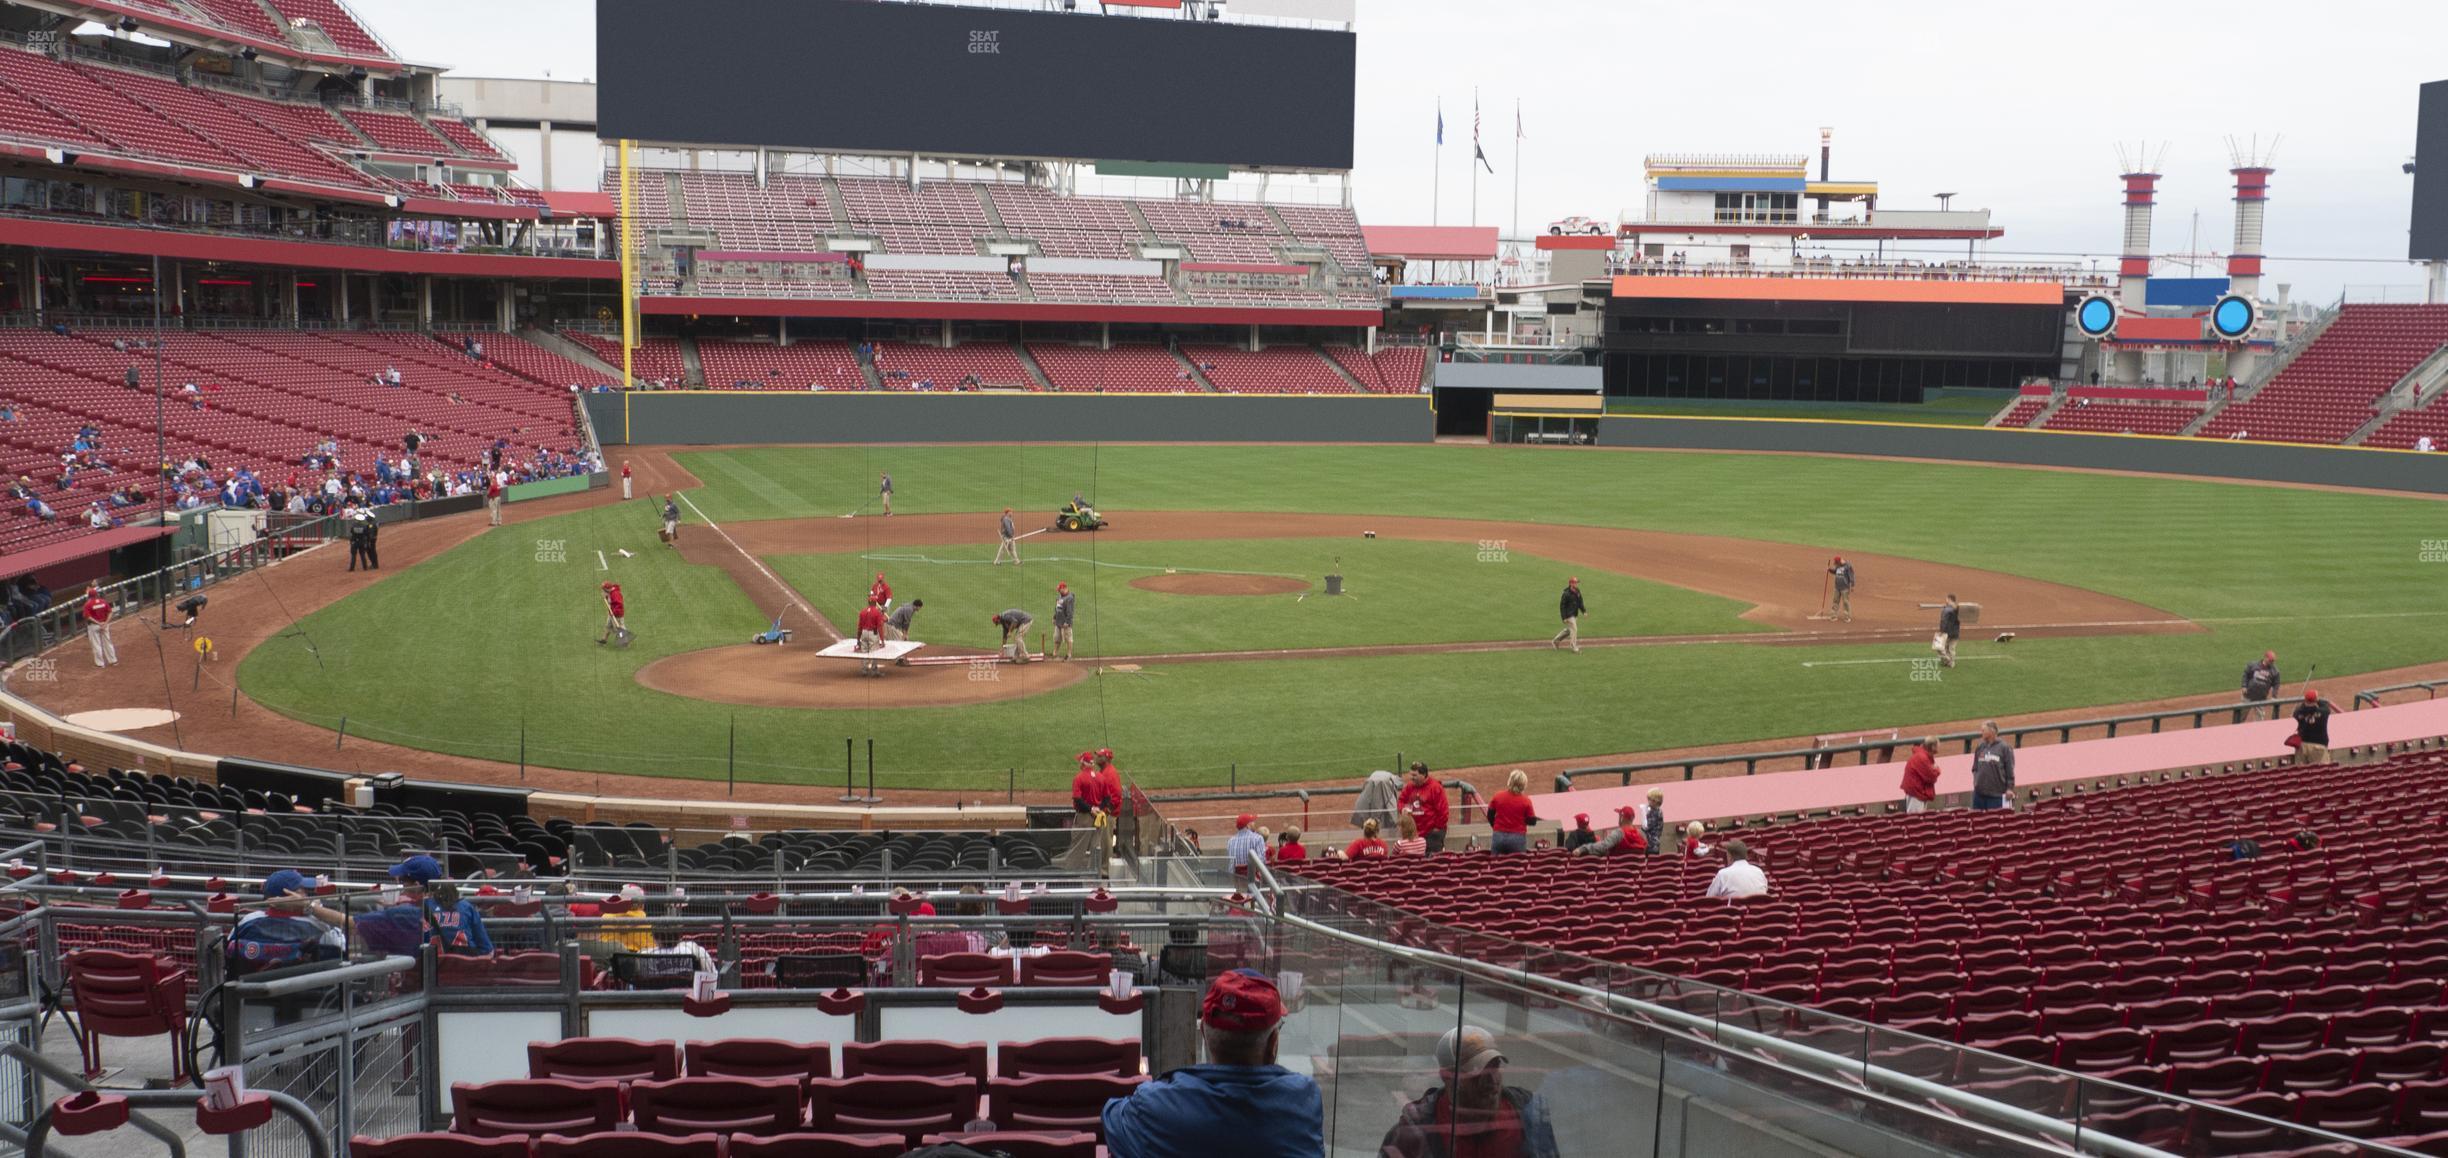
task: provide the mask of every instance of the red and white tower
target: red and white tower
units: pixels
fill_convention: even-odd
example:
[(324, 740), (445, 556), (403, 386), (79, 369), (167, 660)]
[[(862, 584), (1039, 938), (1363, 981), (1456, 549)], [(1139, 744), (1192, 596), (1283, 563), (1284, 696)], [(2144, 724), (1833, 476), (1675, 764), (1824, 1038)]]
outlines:
[(2250, 148), (2239, 147), (2230, 139), (2231, 173), (2235, 182), (2234, 242), (2228, 261), (2229, 292), (2250, 299), (2257, 298), (2258, 283), (2263, 270), (2264, 217), (2270, 176), (2274, 171), (2271, 153), (2262, 151), (2256, 140)]
[(2145, 305), (2145, 293), (2152, 266), (2151, 237), (2156, 185), (2161, 176), (2153, 167), (2128, 164), (2129, 171), (2120, 175), (2125, 187), (2124, 208), (2124, 234), (2119, 266), (2118, 296), (2124, 308), (2138, 312)]

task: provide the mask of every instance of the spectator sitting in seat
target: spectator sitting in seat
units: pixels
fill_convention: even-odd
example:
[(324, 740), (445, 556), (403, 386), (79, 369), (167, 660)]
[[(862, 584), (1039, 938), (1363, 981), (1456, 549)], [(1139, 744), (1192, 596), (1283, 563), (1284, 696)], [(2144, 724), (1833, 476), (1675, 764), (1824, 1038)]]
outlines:
[(1731, 899), (1766, 894), (1769, 890), (1769, 884), (1764, 872), (1748, 861), (1748, 847), (1743, 841), (1737, 839), (1724, 842), (1723, 851), (1727, 862), (1712, 881), (1705, 895)]
[(228, 939), (227, 949), (232, 975), (242, 975), (310, 961), (337, 960), (346, 954), (345, 915), (309, 899), (314, 883), (301, 872), (283, 868), (267, 876), (261, 889), (266, 906), (240, 914)]
[(465, 955), (489, 954), (494, 950), (476, 905), (461, 898), (455, 884), (441, 879), (445, 873), (437, 860), (429, 855), (411, 856), (390, 871), (391, 878), (406, 887), (408, 904), (414, 906), (414, 916), (420, 926), (420, 940), (431, 940), (447, 953)]
[(1564, 849), (1570, 852), (1592, 844), (1598, 840), (1598, 836), (1590, 826), (1590, 816), (1586, 813), (1579, 813), (1574, 816), (1575, 827), (1565, 834), (1563, 845)]
[(1386, 841), (1381, 839), (1379, 822), (1373, 817), (1362, 822), (1361, 835), (1349, 844), (1342, 852), (1343, 859), (1385, 858), (1390, 854)]
[(1308, 855), (1306, 848), (1300, 842), (1302, 831), (1297, 827), (1289, 827), (1280, 835), (1278, 845), (1271, 855), (1273, 862), (1280, 864), (1298, 863), (1306, 860)]
[(1425, 856), (1428, 852), (1428, 841), (1420, 834), (1417, 820), (1410, 812), (1398, 813), (1398, 839), (1392, 844), (1392, 854), (1399, 856)]
[(1617, 808), (1618, 825), (1594, 841), (1573, 850), (1576, 855), (1608, 856), (1645, 854), (1647, 850), (1646, 838), (1638, 824), (1636, 807), (1627, 805)]
[(2295, 820), (2295, 831), (2287, 838), (2290, 849), (2297, 852), (2310, 851), (2318, 847), (2320, 842), (2318, 834), (2311, 829), (2309, 817), (2299, 816)]
[(1200, 1023), (1208, 1063), (1180, 1068), (1141, 1085), (1128, 1097), (1107, 1101), (1102, 1113), (1106, 1147), (1113, 1158), (1194, 1158), (1228, 1151), (1237, 1158), (1314, 1158), (1325, 1153), (1321, 1094), (1314, 1080), (1276, 1064), (1284, 1001), (1274, 983), (1254, 970), (1235, 969), (1215, 978), (1201, 1002)]
[(56, 521), (57, 515), (55, 511), (38, 496), (29, 496), (25, 502), (24, 512), (42, 521)]
[(1708, 855), (1713, 847), (1704, 840), (1707, 829), (1705, 823), (1696, 820), (1689, 823), (1684, 830), (1682, 848), (1682, 855), (1688, 859)]
[(2240, 830), (2227, 846), (2228, 855), (2232, 861), (2242, 861), (2256, 859), (2261, 855), (2261, 848), (2257, 842)]
[(1528, 1090), (1504, 1084), (1502, 1068), (1507, 1059), (1498, 1051), (1492, 1034), (1475, 1026), (1463, 1025), (1445, 1032), (1436, 1049), (1442, 1083), (1406, 1105), (1378, 1151), (1387, 1158), (1559, 1158), (1551, 1118), (1544, 1101)]
[(630, 884), (622, 887), (618, 892), (603, 899), (598, 910), (604, 919), (593, 931), (582, 930), (578, 938), (581, 951), (601, 961), (617, 953), (652, 953), (662, 948), (648, 925), (629, 922), (614, 922), (615, 914), (642, 915), (642, 886)]

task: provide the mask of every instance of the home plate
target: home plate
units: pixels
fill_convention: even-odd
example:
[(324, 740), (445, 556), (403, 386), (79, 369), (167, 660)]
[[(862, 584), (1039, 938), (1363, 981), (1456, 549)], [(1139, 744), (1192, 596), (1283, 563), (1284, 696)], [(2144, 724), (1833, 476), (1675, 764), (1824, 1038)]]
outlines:
[(169, 724), (180, 717), (177, 713), (168, 709), (148, 708), (120, 708), (95, 710), (72, 714), (63, 718), (70, 724), (103, 732), (126, 732)]

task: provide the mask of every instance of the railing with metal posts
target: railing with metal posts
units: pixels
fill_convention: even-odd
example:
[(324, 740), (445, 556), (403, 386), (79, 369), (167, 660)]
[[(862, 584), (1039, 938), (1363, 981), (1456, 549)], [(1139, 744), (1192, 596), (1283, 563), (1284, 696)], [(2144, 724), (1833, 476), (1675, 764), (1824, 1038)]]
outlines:
[[(1709, 1056), (1737, 1050), (1770, 1058), (1786, 1070), (1834, 1078), (1850, 1107), (1869, 1095), (1902, 1112), (1889, 1123), (1940, 1109), (1949, 1126), (1970, 1122), (1998, 1135), (1999, 1144), (2042, 1139), (2075, 1152), (2131, 1158), (2176, 1158), (2170, 1152), (2103, 1131), (2081, 1108), (2085, 1091), (2111, 1095), (2121, 1105), (2156, 1102), (2197, 1118), (2229, 1117), (2280, 1132), (2280, 1150), (2356, 1140), (2228, 1110), (2223, 1107), (1990, 1054), (1973, 1048), (1661, 973), (1466, 930), (1453, 929), (1333, 887), (1295, 877), (1288, 883), (1262, 863), (1254, 875), (1253, 907), (1283, 927), (1325, 939), (1342, 950), (1499, 985), (1531, 1001), (1563, 1001), (1574, 1008), (1671, 1035)], [(2010, 1105), (1953, 1083), (1934, 1081), (1883, 1066), (1880, 1060), (1906, 1049), (1943, 1051), (1982, 1059), (1985, 1069), (2006, 1065), (2065, 1083), (2073, 1113), (2051, 1114)], [(1454, 954), (1425, 947), (1433, 938), (1466, 947)], [(1789, 1089), (1772, 1089), (1769, 1095), (1781, 1101), (1799, 1096)], [(1775, 1031), (1807, 1029), (1808, 1043)], [(2374, 1153), (2411, 1154), (2358, 1141)], [(1347, 919), (1365, 931), (1340, 926), (1336, 919)]]
[[(1636, 774), (1679, 769), (1683, 780), (1696, 779), (1700, 769), (1741, 765), (1743, 775), (1756, 775), (1766, 765), (1796, 762), (1802, 769), (1834, 768), (1839, 757), (1854, 756), (1858, 764), (1891, 762), (1896, 751), (1911, 744), (1913, 739), (1902, 737), (1856, 743), (1733, 753), (1569, 769), (1555, 774), (1556, 791), (1570, 791), (1575, 781), (1584, 776), (1619, 775), (1623, 786), (1633, 785)], [(2231, 703), (1999, 728), (1999, 735), (2020, 745), (2027, 737), (2055, 735), (2057, 743), (2070, 743), (2076, 733), (2102, 729), (2107, 739), (2146, 723), (2150, 734), (2160, 733), (2169, 720), (2188, 720), (2191, 730), (2203, 729), (2208, 718), (2224, 714), (2230, 723), (2240, 721), (2246, 711), (2270, 708), (2273, 701), (2238, 700)], [(1982, 735), (1976, 730), (1935, 735), (1940, 746), (1958, 742), (1969, 753)]]

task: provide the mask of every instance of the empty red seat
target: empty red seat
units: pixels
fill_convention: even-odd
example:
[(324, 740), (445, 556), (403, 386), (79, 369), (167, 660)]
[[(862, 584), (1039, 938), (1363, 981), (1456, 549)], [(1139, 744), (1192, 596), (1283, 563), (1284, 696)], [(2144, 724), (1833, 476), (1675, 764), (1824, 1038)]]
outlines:
[(769, 1135), (794, 1132), (803, 1124), (801, 1086), (797, 1080), (786, 1078), (683, 1077), (666, 1081), (641, 1081), (631, 1087), (632, 1112), (639, 1130), (677, 1135), (702, 1133)]
[(823, 1043), (805, 1043), (773, 1039), (727, 1038), (714, 1041), (691, 1041), (685, 1045), (684, 1063), (687, 1076), (706, 1077), (771, 1078), (802, 1079), (832, 1076), (832, 1047)]
[(808, 1132), (761, 1137), (745, 1134), (732, 1136), (728, 1142), (728, 1154), (733, 1158), (900, 1158), (910, 1147), (910, 1139), (898, 1133), (876, 1133), (854, 1134)]
[(1035, 956), (1025, 956), (1020, 959), (1020, 984), (1026, 986), (1066, 986), (1099, 987), (1107, 985), (1112, 968), (1111, 954), (1056, 950)]
[(2429, 1042), (2414, 1042), (2402, 1045), (2360, 1051), (2354, 1081), (2408, 1084), (2441, 1078), (2444, 1052), (2441, 1044)]
[(2354, 1083), (2357, 1058), (2347, 1050), (2324, 1049), (2301, 1053), (2276, 1055), (2266, 1061), (2262, 1082), (2262, 1089), (2282, 1093), (2295, 1093), (2311, 1090), (2340, 1089)]
[(353, 1158), (529, 1158), (529, 1141), (523, 1136), (483, 1137), (447, 1132), (401, 1134), (383, 1140), (360, 1135), (350, 1138), (349, 1151)]
[(988, 1046), (981, 1042), (960, 1043), (926, 1040), (901, 1040), (866, 1043), (842, 1043), (841, 1069), (843, 1077), (886, 1076), (959, 1077), (982, 1086), (989, 1076)]
[(2370, 1136), (2391, 1126), (2397, 1120), (2398, 1094), (2393, 1088), (2375, 1083), (2368, 1083), (2337, 1090), (2307, 1092), (2296, 1096), (2293, 1121), (2303, 1125), (2352, 1136)]
[(2065, 1033), (2058, 1035), (2058, 1051), (2055, 1063), (2059, 1068), (2088, 1073), (2100, 1073), (2144, 1064), (2152, 1042), (2151, 1036), (2143, 1031), (2126, 1028), (2106, 1028), (2087, 1032)]
[(923, 956), (918, 959), (919, 984), (923, 986), (961, 988), (1009, 986), (1013, 981), (1009, 958), (985, 953), (957, 952)]
[(2319, 1047), (2327, 1036), (2328, 1019), (2310, 1014), (2290, 1014), (2239, 1023), (2240, 1034), (2237, 1049), (2238, 1054), (2248, 1055), (2302, 1052)]
[(578, 1136), (548, 1134), (534, 1140), (533, 1158), (722, 1158), (722, 1136), (712, 1133), (670, 1135), (645, 1132), (616, 1131)]
[(559, 1134), (578, 1135), (610, 1131), (621, 1122), (620, 1084), (612, 1082), (575, 1082), (556, 1079), (503, 1080), (478, 1084), (456, 1083), (452, 1084), (453, 1130), (458, 1133), (482, 1136)]
[(983, 1153), (999, 1153), (1009, 1158), (1095, 1158), (1102, 1153), (1097, 1135), (1085, 1133), (1032, 1132), (999, 1130), (968, 1134), (930, 1135), (923, 1140), (928, 1144), (958, 1144)]
[(2256, 1060), (2232, 1057), (2218, 1060), (2172, 1064), (2166, 1067), (2166, 1091), (2172, 1094), (2203, 1101), (2230, 1102), (2258, 1090), (2264, 1066)]
[(669, 1041), (645, 1041), (615, 1037), (568, 1038), (555, 1042), (532, 1042), (528, 1044), (529, 1078), (553, 1078), (577, 1081), (613, 1081), (668, 1080), (679, 1076), (679, 1052), (677, 1044)]
[(95, 948), (73, 951), (66, 956), (66, 978), (74, 1016), (68, 1023), (83, 1055), (87, 1078), (101, 1075), (100, 1037), (106, 1036), (141, 1037), (168, 1036), (171, 1053), (171, 1080), (177, 1084), (186, 1078), (187, 1048), (186, 971), (151, 955)]
[(1105, 1075), (1127, 1077), (1139, 1074), (1144, 1068), (1139, 1040), (1072, 1037), (1000, 1043), (995, 1050), (994, 1076), (1013, 1078), (1056, 1075)]
[(973, 1118), (978, 1108), (978, 1083), (965, 1077), (922, 1077), (875, 1076), (808, 1080), (807, 1089), (810, 1124), (814, 1129), (845, 1133), (893, 1132), (913, 1141), (927, 1134), (957, 1130)]
[(1141, 1075), (1051, 1075), (1025, 1078), (993, 1078), (987, 1086), (988, 1118), (1004, 1128), (1031, 1131), (1069, 1131), (1102, 1135), (1101, 1113), (1108, 1100), (1127, 1097), (1146, 1079)]

